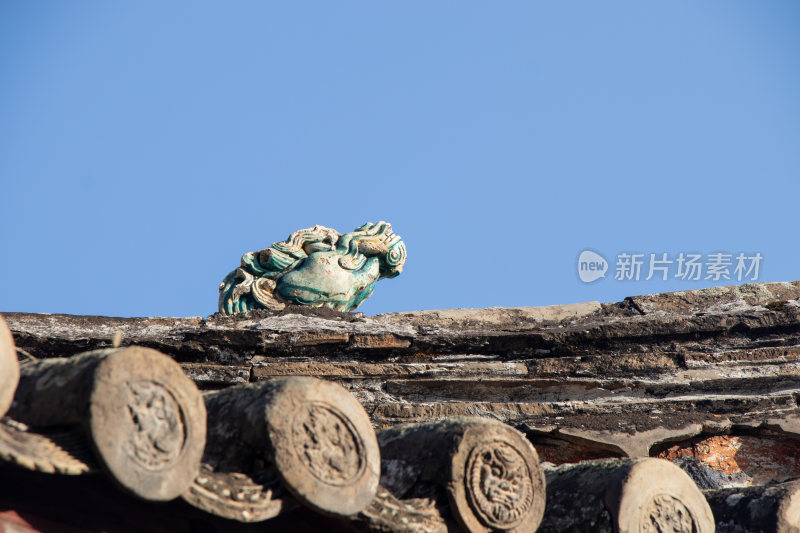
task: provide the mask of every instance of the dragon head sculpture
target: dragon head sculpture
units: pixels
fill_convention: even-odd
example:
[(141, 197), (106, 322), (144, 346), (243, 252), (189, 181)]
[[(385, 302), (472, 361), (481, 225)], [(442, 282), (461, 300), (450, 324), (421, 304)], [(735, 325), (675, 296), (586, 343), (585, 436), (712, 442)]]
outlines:
[(329, 308), (342, 311), (352, 311), (373, 293), (375, 283), (378, 279), (395, 277), (401, 273), (406, 259), (406, 248), (401, 238), (393, 232), (390, 223), (381, 221), (376, 224), (368, 223), (343, 236), (333, 229), (317, 225), (311, 228), (296, 231), (286, 240), (259, 251), (245, 253), (241, 259), (241, 266), (227, 275), (220, 285), (219, 312), (229, 314), (256, 309), (281, 310), (288, 304), (295, 304)]

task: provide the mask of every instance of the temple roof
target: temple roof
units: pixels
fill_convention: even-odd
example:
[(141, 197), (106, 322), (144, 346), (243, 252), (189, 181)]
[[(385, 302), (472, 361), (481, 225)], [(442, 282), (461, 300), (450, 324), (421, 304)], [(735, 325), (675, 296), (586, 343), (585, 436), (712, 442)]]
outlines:
[[(646, 457), (667, 459), (681, 467), (701, 490), (734, 492), (800, 478), (800, 418), (796, 407), (800, 391), (800, 281), (743, 285), (629, 297), (618, 303), (593, 302), (543, 307), (434, 310), (371, 316), (292, 306), (278, 312), (254, 311), (229, 316), (124, 318), (3, 312), (21, 360), (23, 377), (36, 373), (25, 366), (51, 360), (68, 361), (87, 351), (132, 347), (157, 351), (176, 363), (203, 394), (208, 413), (209, 439), (222, 439), (223, 430), (214, 430), (215, 403), (240, 402), (244, 394), (261, 394), (286, 378), (312, 377), (339, 385), (365, 413), (365, 424), (378, 434), (382, 468), (381, 489), (373, 497), (406, 513), (417, 513), (424, 527), (469, 527), (456, 511), (448, 510), (442, 486), (431, 479), (408, 487), (387, 467), (388, 440), (408, 439), (406, 447), (425, 433), (408, 432), (403, 424), (427, 425), (425, 431), (449, 435), (442, 425), (455, 423), (465, 435), (479, 421), (501, 425), (531, 444), (550, 481), (570, 465), (587, 460), (631, 461)], [(319, 521), (362, 530), (404, 530), (359, 512), (331, 522), (329, 509), (308, 527), (319, 527)], [(275, 476), (274, 498), (286, 492), (284, 508), (262, 525), (291, 524), (304, 500), (292, 487), (287, 493)], [(32, 475), (6, 465), (22, 485), (61, 484), (60, 476)], [(185, 520), (217, 520), (213, 504)], [(184, 520), (180, 505), (172, 502), (171, 520)], [(479, 523), (492, 524), (473, 505)], [(124, 490), (112, 489), (122, 503), (128, 497)], [(246, 455), (253, 450), (232, 446), (230, 451)], [(247, 482), (261, 483), (251, 468)], [(151, 505), (132, 500), (130, 509)], [(548, 506), (544, 512), (543, 531), (548, 527)], [(20, 499), (8, 511), (25, 508)], [(219, 474), (220, 464), (207, 467)], [(88, 470), (104, 471), (91, 463)]]

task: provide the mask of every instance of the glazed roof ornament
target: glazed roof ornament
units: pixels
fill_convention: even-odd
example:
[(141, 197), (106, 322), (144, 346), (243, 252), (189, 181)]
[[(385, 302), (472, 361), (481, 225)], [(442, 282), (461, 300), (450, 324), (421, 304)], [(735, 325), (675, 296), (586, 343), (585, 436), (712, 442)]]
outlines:
[(306, 305), (348, 311), (355, 309), (373, 293), (375, 283), (378, 279), (395, 277), (401, 273), (406, 257), (406, 248), (401, 238), (394, 234), (389, 223), (382, 221), (376, 224), (367, 223), (344, 236), (333, 229), (318, 225), (292, 233), (286, 241), (275, 243), (263, 250), (245, 253), (241, 259), (241, 266), (227, 275), (220, 285), (219, 312), (229, 314), (257, 309), (281, 310), (288, 304)]

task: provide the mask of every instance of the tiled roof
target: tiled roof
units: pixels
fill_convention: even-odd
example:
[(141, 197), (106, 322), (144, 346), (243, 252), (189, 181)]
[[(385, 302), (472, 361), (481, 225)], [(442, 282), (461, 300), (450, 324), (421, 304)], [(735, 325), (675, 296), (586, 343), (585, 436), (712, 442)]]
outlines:
[[(18, 358), (22, 376), (0, 434), (3, 475), (34, 492), (113, 480), (107, 490), (93, 489), (122, 510), (117, 525), (79, 505), (48, 514), (30, 498), (0, 491), (0, 522), (51, 522), (84, 530), (118, 528), (158, 515), (176, 531), (279, 530), (441, 531), (454, 530), (555, 531), (611, 528), (683, 520), (700, 532), (716, 521), (718, 532), (732, 519), (746, 527), (747, 514), (757, 507), (776, 519), (800, 520), (791, 503), (800, 469), (800, 420), (796, 401), (800, 394), (800, 282), (756, 284), (633, 297), (616, 304), (585, 303), (553, 307), (426, 311), (372, 316), (302, 308), (203, 318), (122, 318), (3, 313), (19, 352), (0, 331), (0, 408), (9, 407)], [(746, 508), (718, 503), (745, 499), (758, 502)], [(172, 503), (144, 503), (129, 496)]]

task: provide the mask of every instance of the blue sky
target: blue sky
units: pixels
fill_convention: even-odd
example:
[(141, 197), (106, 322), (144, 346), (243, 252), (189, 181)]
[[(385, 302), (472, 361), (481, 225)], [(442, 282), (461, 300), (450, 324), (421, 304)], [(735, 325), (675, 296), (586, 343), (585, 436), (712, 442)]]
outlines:
[[(0, 8), (0, 278), (5, 282), (0, 311), (54, 312), (124, 316), (205, 316), (216, 311), (217, 286), (245, 252), (260, 249), (298, 229), (321, 223), (345, 233), (367, 221), (389, 220), (408, 245), (408, 261), (401, 277), (382, 281), (360, 309), (368, 314), (434, 308), (547, 305), (591, 300), (616, 301), (627, 295), (737, 283), (732, 281), (663, 279), (614, 280), (617, 254), (761, 253), (759, 281), (800, 280), (797, 234), (800, 180), (800, 3), (792, 1), (750, 2), (726, 0), (697, 2), (274, 2), (3, 2)], [(585, 248), (600, 252), (610, 263), (606, 278), (586, 285), (577, 276), (577, 257)]]

